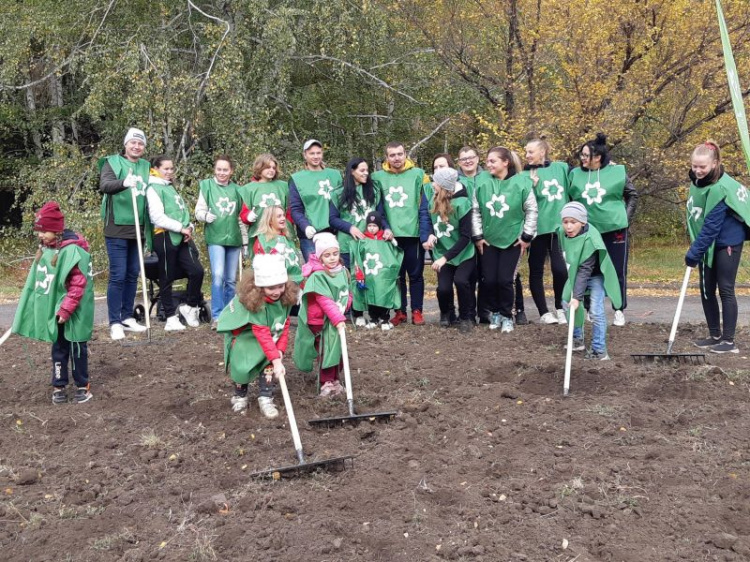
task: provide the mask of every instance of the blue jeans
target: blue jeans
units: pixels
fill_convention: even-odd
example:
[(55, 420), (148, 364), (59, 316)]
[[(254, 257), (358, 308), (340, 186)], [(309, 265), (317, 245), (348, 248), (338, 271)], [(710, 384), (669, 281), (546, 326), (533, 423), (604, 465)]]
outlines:
[(211, 269), (212, 280), (211, 283), (211, 304), (212, 318), (217, 319), (223, 309), (233, 298), (235, 294), (236, 280), (241, 247), (236, 247), (217, 245), (208, 245), (208, 251)]
[[(591, 349), (595, 352), (606, 352), (606, 341), (607, 321), (604, 304), (606, 294), (604, 286), (604, 278), (600, 275), (596, 275), (589, 279), (587, 287), (590, 292), (590, 307), (589, 312), (591, 316), (593, 327), (592, 332)], [(583, 338), (583, 327), (574, 327), (574, 339)], [(579, 306), (582, 307), (582, 301)]]
[(140, 270), (140, 264), (137, 244), (137, 240), (105, 237), (106, 248), (109, 260), (109, 279), (107, 291), (108, 318), (110, 325), (116, 324), (133, 317), (134, 303)]
[(315, 253), (315, 243), (311, 240), (305, 237), (303, 232), (300, 237), (300, 249), (302, 253), (304, 262), (307, 263), (311, 254)]

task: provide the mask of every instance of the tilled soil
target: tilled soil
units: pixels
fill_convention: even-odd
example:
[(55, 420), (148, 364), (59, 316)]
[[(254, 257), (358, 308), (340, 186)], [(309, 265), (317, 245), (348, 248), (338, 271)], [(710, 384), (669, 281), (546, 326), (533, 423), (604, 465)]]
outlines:
[[(278, 480), (252, 480), (250, 473), (297, 462), (286, 415), (271, 422), (260, 417), (254, 397), (245, 416), (231, 412), (232, 387), (222, 368), (222, 339), (205, 327), (164, 338), (157, 328), (153, 344), (127, 347), (110, 342), (102, 330), (90, 344), (93, 401), (53, 407), (48, 386), (49, 346), (13, 337), (3, 346), (0, 403), (0, 559), (11, 561), (188, 561), (230, 560), (245, 561), (595, 561), (750, 560), (750, 365), (745, 354), (708, 357), (707, 365), (634, 364), (629, 353), (664, 351), (668, 326), (632, 324), (609, 330), (611, 362), (590, 362), (575, 354), (570, 397), (562, 398), (565, 327), (533, 325), (518, 327), (513, 334), (490, 333), (484, 326), (469, 336), (435, 326), (402, 326), (387, 334), (348, 330), (356, 409), (360, 413), (398, 410), (395, 420), (312, 430), (305, 420), (347, 414), (346, 401), (316, 398), (314, 377), (289, 368), (288, 381), (307, 459), (316, 460), (353, 454), (353, 468)], [(705, 334), (700, 327), (681, 328), (675, 351), (693, 352), (688, 340)], [(750, 333), (737, 334), (741, 347), (750, 342)]]

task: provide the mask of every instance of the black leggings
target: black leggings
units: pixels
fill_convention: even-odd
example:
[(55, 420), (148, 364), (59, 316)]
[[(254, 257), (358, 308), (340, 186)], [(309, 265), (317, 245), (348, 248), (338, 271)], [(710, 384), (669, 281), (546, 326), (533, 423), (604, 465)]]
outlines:
[(531, 243), (528, 260), (529, 266), (529, 286), (531, 294), (540, 316), (549, 312), (545, 295), (544, 284), (544, 268), (547, 256), (549, 254), (553, 282), (554, 300), (555, 309), (562, 309), (562, 291), (568, 277), (567, 268), (556, 233), (548, 233), (537, 236)]
[(620, 287), (622, 299), (621, 311), (627, 308), (627, 272), (629, 247), (628, 234), (628, 228), (618, 230), (600, 234), (616, 271)]
[(441, 314), (446, 314), (453, 311), (453, 286), (455, 285), (458, 298), (459, 319), (473, 321), (476, 315), (476, 300), (473, 281), (475, 277), (475, 261), (473, 257), (464, 261), (457, 266), (445, 264), (438, 273), (437, 298)]
[[(742, 244), (715, 250), (713, 267), (709, 267), (701, 263), (699, 267), (701, 292), (701, 299), (710, 334), (713, 338), (720, 337), (725, 341), (733, 342), (734, 338), (738, 315), (738, 308), (735, 293), (735, 282), (741, 258)], [(721, 326), (719, 305), (716, 294), (717, 287), (721, 301), (721, 315), (723, 319), (723, 334)]]
[(176, 308), (172, 294), (172, 283), (187, 276), (186, 302), (189, 307), (197, 307), (201, 302), (201, 290), (204, 274), (204, 270), (199, 260), (199, 253), (193, 241), (181, 242), (178, 246), (174, 246), (168, 233), (160, 233), (153, 236), (153, 247), (159, 259), (159, 298), (165, 313), (166, 317), (174, 316)]
[(492, 246), (484, 246), (482, 257), (482, 270), (485, 296), (488, 308), (492, 313), (498, 313), (507, 318), (511, 318), (514, 304), (514, 284), (521, 252), (520, 246), (513, 246), (503, 249)]

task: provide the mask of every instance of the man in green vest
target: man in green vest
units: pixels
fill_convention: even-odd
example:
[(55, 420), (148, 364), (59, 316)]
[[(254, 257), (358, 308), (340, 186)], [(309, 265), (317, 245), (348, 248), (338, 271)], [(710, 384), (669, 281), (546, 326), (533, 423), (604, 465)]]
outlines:
[(373, 182), (380, 191), (380, 198), (383, 203), (387, 220), (399, 246), (403, 251), (403, 261), (399, 276), (401, 295), (401, 307), (390, 322), (395, 326), (407, 320), (407, 289), (406, 278), (408, 273), (411, 298), (412, 322), (416, 325), (423, 325), (424, 280), (423, 275), (425, 249), (422, 245), (427, 242), (432, 229), (423, 185), (430, 182), (430, 178), (407, 157), (403, 143), (395, 141), (388, 143), (385, 148), (386, 161), (382, 169), (372, 175)]
[[(106, 247), (109, 260), (109, 276), (107, 299), (110, 333), (112, 340), (122, 340), (125, 336), (125, 330), (136, 332), (146, 331), (146, 327), (136, 322), (133, 316), (133, 310), (140, 267), (140, 263), (135, 226), (135, 210), (138, 214), (138, 223), (143, 232), (146, 187), (148, 183), (150, 165), (148, 161), (142, 158), (146, 145), (146, 138), (142, 129), (130, 128), (125, 136), (123, 153), (109, 156), (99, 162), (100, 174), (99, 190), (104, 194), (102, 205), (102, 214)], [(135, 209), (132, 200), (131, 189), (136, 190), (136, 202)]]

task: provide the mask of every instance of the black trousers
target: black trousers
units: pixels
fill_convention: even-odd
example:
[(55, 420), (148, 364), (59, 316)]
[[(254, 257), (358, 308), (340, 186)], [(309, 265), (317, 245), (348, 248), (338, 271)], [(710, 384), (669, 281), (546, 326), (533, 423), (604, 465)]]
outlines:
[(485, 245), (482, 256), (482, 271), (486, 297), (489, 310), (494, 313), (499, 313), (503, 316), (508, 318), (512, 317), (514, 302), (516, 272), (521, 252), (520, 246), (513, 246), (503, 249)]
[(58, 325), (58, 336), (56, 341), (52, 343), (51, 356), (53, 365), (52, 374), (52, 387), (66, 387), (69, 381), (68, 372), (68, 364), (72, 363), (72, 373), (74, 381), (77, 387), (85, 387), (89, 384), (88, 363), (88, 355), (87, 342), (71, 342), (66, 339), (64, 333), (64, 325)]
[(368, 311), (371, 321), (376, 323), (380, 321), (381, 322), (388, 322), (390, 318), (390, 310), (387, 308), (374, 305), (368, 305)]
[[(708, 267), (701, 263), (699, 267), (701, 292), (701, 299), (710, 334), (714, 337), (719, 337), (723, 340), (733, 342), (735, 334), (738, 315), (738, 307), (735, 292), (735, 282), (741, 258), (742, 244), (715, 250), (713, 267)], [(717, 287), (721, 301), (721, 314), (716, 293)], [(720, 321), (720, 315), (723, 319), (723, 333)]]
[(622, 229), (601, 234), (603, 240), (613, 264), (618, 277), (622, 298), (622, 304), (621, 311), (627, 308), (627, 273), (629, 246), (628, 228)]
[(529, 286), (531, 294), (540, 316), (549, 312), (545, 295), (544, 280), (544, 266), (549, 255), (553, 282), (554, 302), (555, 309), (562, 309), (562, 292), (568, 277), (567, 269), (556, 233), (548, 233), (537, 236), (531, 243), (528, 260), (529, 268)]
[(403, 249), (404, 253), (403, 260), (399, 275), (401, 299), (401, 311), (405, 313), (407, 308), (407, 288), (406, 277), (409, 276), (409, 288), (408, 292), (411, 297), (411, 310), (423, 311), (424, 289), (424, 279), (423, 275), (424, 265), (425, 251), (418, 237), (397, 237), (398, 246)]
[(457, 266), (445, 264), (438, 273), (437, 298), (441, 314), (446, 314), (453, 311), (453, 287), (455, 286), (458, 299), (459, 319), (474, 321), (476, 314), (476, 299), (474, 289), (475, 269), (475, 262), (474, 257), (466, 260)]
[(168, 233), (154, 234), (153, 241), (154, 250), (159, 258), (159, 295), (166, 317), (174, 316), (176, 308), (174, 302), (172, 291), (172, 283), (177, 280), (187, 277), (186, 303), (189, 307), (197, 307), (201, 301), (201, 288), (204, 276), (204, 270), (199, 260), (199, 253), (193, 241), (182, 242), (176, 247), (172, 242)]

